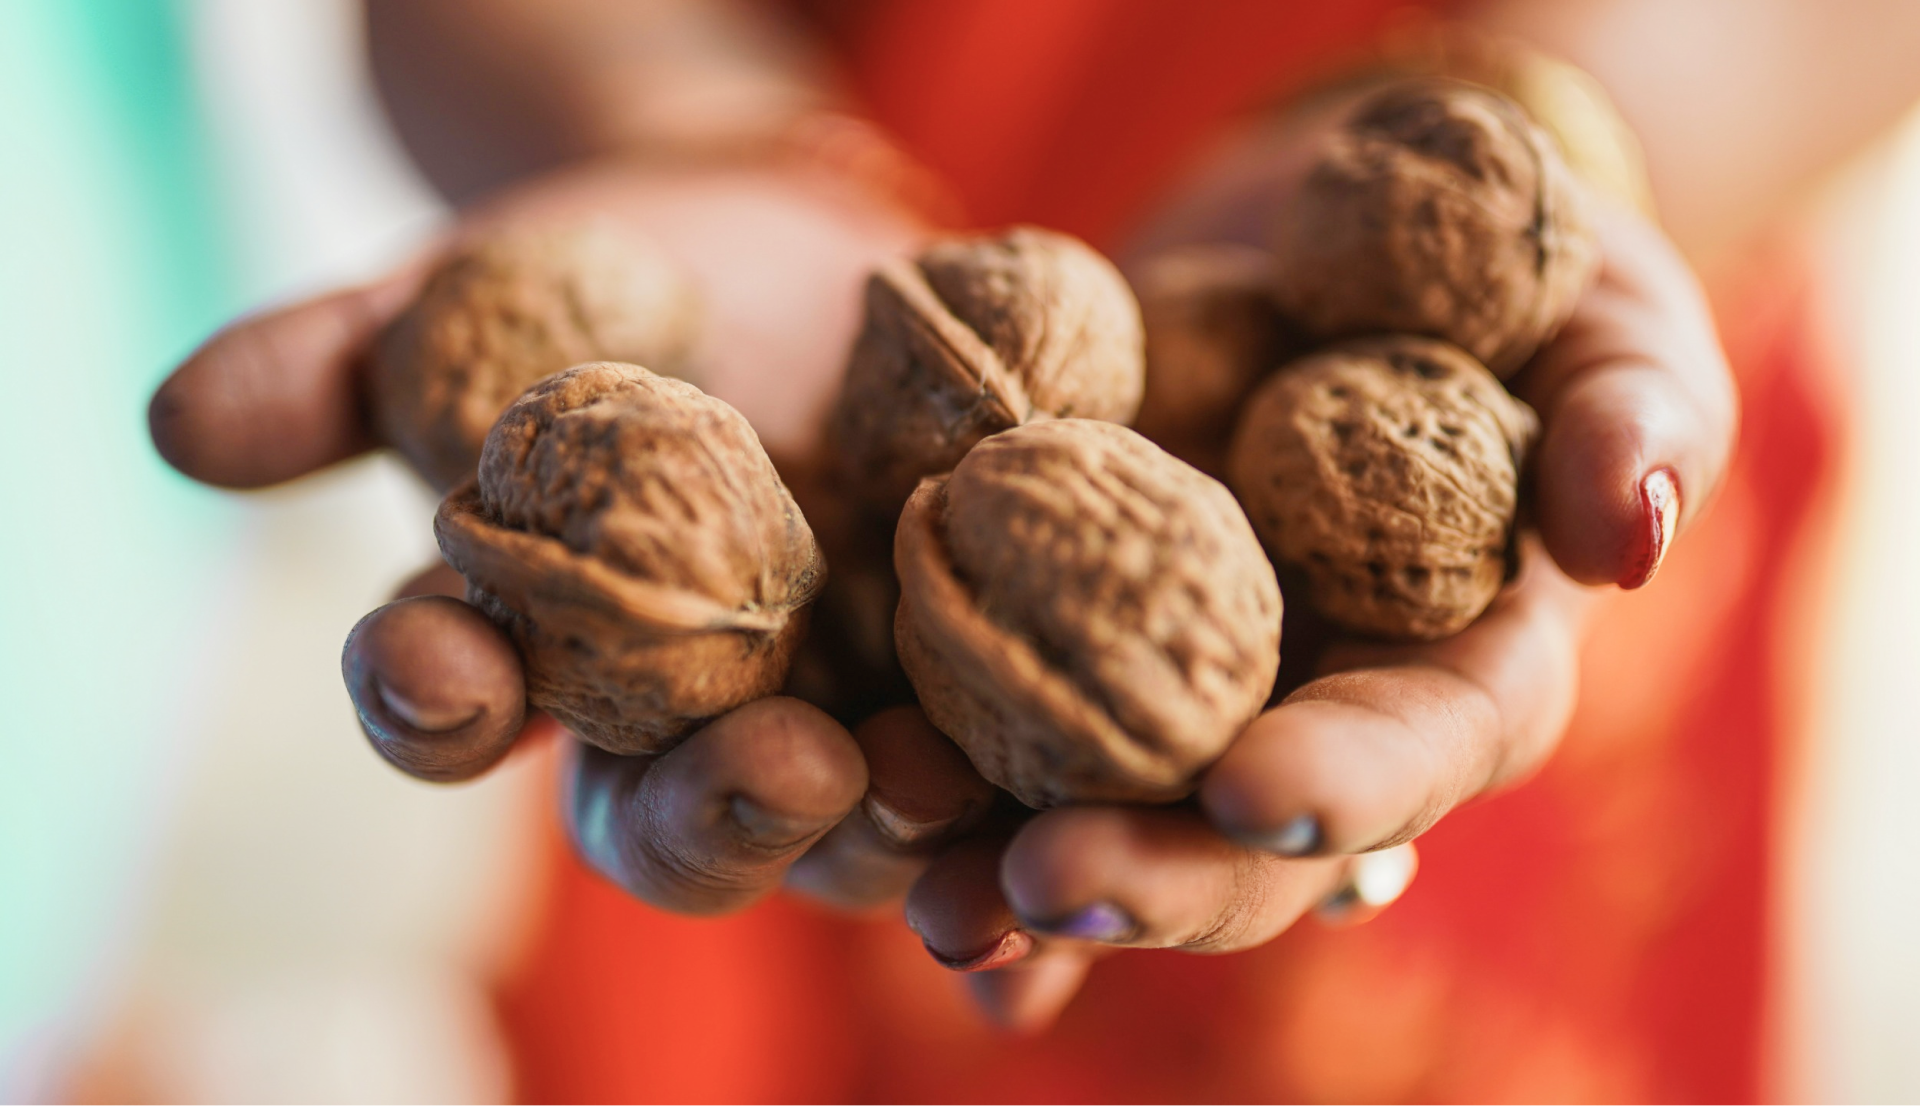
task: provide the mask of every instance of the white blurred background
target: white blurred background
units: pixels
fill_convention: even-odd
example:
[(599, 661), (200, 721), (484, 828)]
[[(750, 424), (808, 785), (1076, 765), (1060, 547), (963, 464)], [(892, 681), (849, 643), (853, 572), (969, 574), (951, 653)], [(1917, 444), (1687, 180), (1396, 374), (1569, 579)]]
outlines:
[[(405, 781), (364, 748), (338, 675), (338, 649), (352, 623), (432, 555), (429, 499), (395, 463), (378, 457), (278, 491), (236, 498), (168, 485), (203, 521), (176, 549), (180, 573), (152, 570), (150, 587), (172, 589), (171, 621), (136, 633), (101, 624), (100, 672), (145, 658), (188, 690), (162, 695), (79, 684), (36, 715), (31, 687), (3, 742), (10, 769), (0, 791), (0, 1098), (137, 1095), (161, 1100), (496, 1101), (510, 1089), (483, 985), (523, 924), (549, 776), (539, 763), (522, 763), (477, 785), (442, 789)], [(1911, 703), (1920, 675), (1920, 227), (1920, 116), (1811, 203), (1806, 224), (1820, 258), (1828, 341), (1852, 378), (1851, 483), (1838, 538), (1836, 601), (1809, 618), (1828, 646), (1808, 752), (1788, 795), (1775, 1064), (1783, 1097), (1847, 1101), (1920, 1100), (1920, 805), (1908, 797), (1920, 774), (1920, 721)], [(346, 0), (193, 0), (177, 5), (230, 274), (229, 300), (262, 305), (366, 275), (401, 255), (445, 218), (386, 135), (360, 62), (356, 5)], [(33, 585), (10, 573), (0, 627), (16, 677), (48, 667), (41, 651), (92, 647), (34, 644)], [(21, 295), (100, 294), (86, 273), (29, 272), (0, 258), (0, 272)], [(48, 347), (69, 341), (89, 320), (26, 310), (19, 299), (0, 321)], [(60, 30), (26, 7), (0, 13), (0, 63)], [(9, 487), (0, 518), (76, 511)], [(28, 96), (46, 94), (17, 69), (0, 107), (15, 132)], [(127, 695), (120, 715), (96, 712), (71, 725), (76, 697)], [(150, 382), (183, 348), (174, 334), (144, 356)], [(0, 460), (14, 472), (36, 460), (24, 448)], [(0, 155), (0, 179), (30, 171)], [(8, 385), (20, 387), (30, 366), (11, 364)]]

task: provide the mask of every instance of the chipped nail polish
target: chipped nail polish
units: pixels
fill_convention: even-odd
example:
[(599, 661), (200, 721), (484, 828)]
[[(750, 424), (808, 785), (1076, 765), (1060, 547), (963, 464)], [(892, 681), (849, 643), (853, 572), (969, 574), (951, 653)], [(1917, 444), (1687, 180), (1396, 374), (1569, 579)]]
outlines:
[(1105, 943), (1123, 943), (1138, 934), (1139, 926), (1127, 912), (1112, 903), (1096, 902), (1070, 914), (1042, 922), (1027, 921), (1029, 926), (1054, 936)]
[(1648, 474), (1640, 483), (1640, 496), (1645, 518), (1639, 553), (1629, 570), (1619, 579), (1619, 586), (1628, 590), (1643, 587), (1653, 579), (1661, 565), (1673, 538), (1681, 505), (1681, 493), (1676, 474), (1671, 467), (1661, 467)]
[(1324, 832), (1316, 814), (1300, 814), (1286, 822), (1278, 829), (1270, 832), (1238, 835), (1243, 844), (1287, 857), (1302, 857), (1317, 854), (1325, 848)]
[(958, 972), (977, 972), (995, 969), (1022, 959), (1030, 953), (1034, 946), (1033, 937), (1022, 930), (1012, 929), (1003, 934), (983, 951), (957, 955), (945, 953), (923, 939), (923, 944), (929, 954), (945, 968)]
[(1316, 912), (1323, 920), (1335, 923), (1365, 919), (1397, 900), (1409, 886), (1418, 867), (1417, 854), (1410, 843), (1355, 857), (1349, 867), (1346, 880), (1317, 906)]

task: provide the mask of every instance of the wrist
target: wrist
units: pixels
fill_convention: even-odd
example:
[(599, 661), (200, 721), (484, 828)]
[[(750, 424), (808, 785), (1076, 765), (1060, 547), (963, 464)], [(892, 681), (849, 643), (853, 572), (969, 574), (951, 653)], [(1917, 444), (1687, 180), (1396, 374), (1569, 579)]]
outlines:
[(952, 204), (932, 173), (919, 166), (875, 125), (855, 116), (823, 50), (774, 6), (707, 0), (637, 0), (611, 5), (583, 0), (416, 0), (412, 3), (367, 5), (367, 39), (373, 74), (397, 133), (430, 181), (454, 202), (463, 204), (554, 172), (613, 160), (646, 162), (673, 169), (766, 167), (793, 173), (937, 223), (952, 220)]

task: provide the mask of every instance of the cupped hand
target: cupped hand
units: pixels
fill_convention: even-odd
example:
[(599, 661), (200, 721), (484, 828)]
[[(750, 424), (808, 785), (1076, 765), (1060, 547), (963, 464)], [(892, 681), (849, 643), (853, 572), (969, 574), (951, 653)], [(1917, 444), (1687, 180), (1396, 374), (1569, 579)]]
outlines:
[[(835, 830), (795, 876), (796, 884), (849, 906), (898, 898), (926, 862), (927, 851), (988, 807), (991, 792), (953, 747), (915, 715), (882, 714), (852, 732), (799, 699), (773, 697), (720, 717), (664, 755), (631, 759), (575, 748), (565, 813), (580, 852), (597, 869), (648, 902), (682, 912), (709, 913), (742, 907), (779, 884), (797, 859)], [(453, 236), (508, 224), (607, 218), (646, 232), (684, 263), (704, 292), (706, 321), (694, 362), (703, 388), (742, 411), (782, 468), (811, 457), (859, 318), (865, 273), (879, 260), (911, 249), (920, 232), (908, 219), (797, 169), (664, 170), (616, 160), (545, 177), (464, 215)], [(365, 366), (375, 335), (408, 304), (432, 260), (431, 251), (379, 280), (239, 321), (209, 340), (162, 385), (150, 407), (151, 434), (162, 456), (189, 476), (225, 487), (252, 488), (292, 479), (378, 446), (365, 398)], [(498, 763), (515, 744), (560, 731), (550, 718), (526, 706), (521, 665), (509, 639), (460, 597), (459, 577), (436, 565), (353, 628), (343, 653), (343, 672), (364, 730), (380, 755), (407, 773), (435, 782), (471, 779)]]
[[(1732, 447), (1735, 395), (1698, 288), (1672, 247), (1641, 219), (1610, 209), (1600, 215), (1604, 270), (1563, 333), (1513, 383), (1544, 419), (1529, 504), (1538, 528), (1519, 577), (1472, 628), (1445, 643), (1394, 647), (1288, 638), (1289, 665), (1316, 674), (1254, 723), (1203, 779), (1197, 803), (1175, 808), (1078, 807), (1013, 818), (952, 746), (911, 709), (881, 713), (850, 732), (799, 700), (771, 699), (739, 709), (659, 758), (615, 758), (586, 749), (577, 755), (566, 813), (584, 857), (647, 902), (697, 914), (741, 907), (780, 883), (856, 908), (908, 895), (908, 919), (942, 963), (968, 971), (986, 1011), (1009, 1026), (1043, 1026), (1069, 1001), (1093, 959), (1120, 946), (1229, 951), (1265, 942), (1316, 906), (1363, 918), (1411, 877), (1409, 841), (1457, 804), (1526, 775), (1550, 754), (1574, 705), (1577, 649), (1591, 594), (1578, 584), (1643, 584), (1713, 491)], [(858, 287), (871, 262), (910, 247), (913, 228), (764, 175), (668, 176), (612, 165), (544, 181), (475, 214), (468, 226), (596, 209), (644, 227), (689, 264), (710, 295), (703, 384), (752, 420), (778, 464), (809, 456), (858, 314)], [(381, 281), (236, 324), (194, 355), (155, 397), (152, 425), (162, 453), (190, 476), (246, 488), (288, 479), (374, 447), (359, 380), (372, 335), (409, 300), (423, 263)], [(458, 580), (440, 568), (354, 629), (342, 664), (373, 745), (400, 768), (427, 779), (468, 779), (553, 722), (527, 712), (513, 648), (485, 619), (452, 598)], [(1272, 175), (1227, 173), (1160, 224), (1162, 242), (1245, 237), (1249, 203), (1273, 203)]]
[[(1258, 717), (1202, 778), (1196, 803), (1171, 808), (1075, 807), (1043, 812), (995, 838), (970, 839), (939, 856), (908, 898), (909, 920), (941, 962), (965, 971), (987, 1013), (1010, 1028), (1044, 1027), (1065, 1007), (1094, 958), (1119, 947), (1229, 952), (1269, 941), (1311, 910), (1355, 921), (1397, 895), (1413, 874), (1412, 840), (1461, 803), (1525, 778), (1553, 752), (1576, 703), (1579, 641), (1599, 584), (1636, 588), (1650, 581), (1674, 538), (1693, 523), (1721, 480), (1736, 432), (1737, 398), (1703, 296), (1677, 250), (1644, 218), (1600, 203), (1596, 219), (1604, 266), (1565, 329), (1510, 384), (1543, 418), (1527, 504), (1536, 533), (1523, 543), (1520, 574), (1476, 623), (1454, 638), (1428, 644), (1390, 646), (1296, 632), (1291, 610), (1282, 681), (1298, 683), (1277, 707)], [(1185, 241), (1259, 241), (1262, 210), (1283, 199), (1304, 165), (1297, 144), (1254, 148), (1224, 161), (1142, 238), (1147, 252)]]

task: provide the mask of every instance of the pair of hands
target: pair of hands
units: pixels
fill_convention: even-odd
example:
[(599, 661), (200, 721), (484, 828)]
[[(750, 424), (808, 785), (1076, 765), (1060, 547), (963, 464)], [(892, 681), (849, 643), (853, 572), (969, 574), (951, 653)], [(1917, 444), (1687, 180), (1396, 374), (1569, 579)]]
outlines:
[[(1703, 300), (1683, 261), (1657, 231), (1633, 215), (1607, 209), (1599, 218), (1605, 268), (1565, 331), (1512, 384), (1543, 416), (1529, 499), (1534, 526), (1519, 577), (1472, 628), (1446, 642), (1409, 646), (1287, 639), (1289, 666), (1311, 677), (1252, 724), (1203, 778), (1197, 802), (1168, 808), (1075, 807), (1016, 817), (948, 741), (911, 708), (886, 711), (849, 730), (799, 699), (769, 698), (730, 712), (658, 758), (621, 758), (579, 747), (572, 760), (566, 817), (579, 851), (599, 871), (659, 908), (705, 915), (744, 907), (780, 885), (856, 908), (905, 899), (907, 920), (941, 963), (966, 972), (985, 1011), (1006, 1026), (1044, 1026), (1069, 1001), (1094, 958), (1121, 946), (1228, 952), (1266, 942), (1323, 902), (1367, 909), (1362, 865), (1418, 835), (1456, 805), (1526, 775), (1551, 753), (1575, 704), (1578, 647), (1593, 585), (1643, 583), (1719, 481), (1733, 441), (1737, 401)], [(794, 169), (674, 171), (610, 160), (542, 177), (464, 217), (462, 228), (598, 214), (640, 227), (686, 263), (708, 294), (708, 335), (700, 354), (703, 387), (746, 415), (783, 472), (805, 467), (821, 448), (826, 411), (859, 320), (860, 287), (874, 262), (910, 251), (923, 231), (908, 220)], [(375, 447), (361, 376), (375, 333), (407, 305), (426, 267), (424, 259), (379, 281), (236, 322), (191, 356), (155, 395), (150, 420), (159, 452), (186, 475), (224, 487), (257, 487), (292, 479)], [(403, 769), (427, 779), (466, 779), (488, 769), (512, 746), (559, 727), (525, 705), (520, 664), (504, 634), (459, 600), (459, 579), (440, 565), (353, 629), (342, 662), (357, 710), (377, 749)], [(1194, 184), (1145, 237), (1156, 245), (1243, 235), (1254, 211), (1281, 201), (1297, 159), (1262, 149)], [(1683, 494), (1665, 501), (1647, 480), (1665, 470)]]

